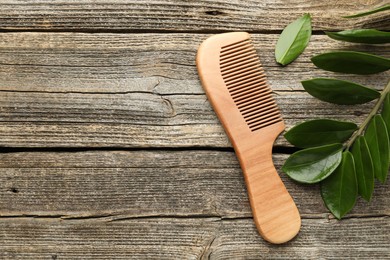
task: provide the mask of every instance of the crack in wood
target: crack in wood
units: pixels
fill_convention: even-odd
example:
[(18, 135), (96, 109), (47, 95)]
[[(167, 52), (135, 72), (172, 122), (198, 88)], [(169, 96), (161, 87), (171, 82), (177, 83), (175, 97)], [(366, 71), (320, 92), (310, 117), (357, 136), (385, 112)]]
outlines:
[[(68, 146), (60, 147), (10, 147), (2, 146), (0, 149), (0, 153), (11, 153), (34, 152), (53, 152), (57, 153), (66, 152), (77, 152), (100, 151), (146, 151), (144, 150), (153, 151), (213, 151), (230, 152), (234, 152), (234, 148), (230, 147), (202, 146), (176, 147), (114, 147), (116, 146), (108, 147), (66, 147)], [(279, 146), (274, 146), (272, 152), (275, 154), (291, 154), (301, 149), (295, 147)]]
[[(105, 29), (95, 28), (97, 29), (89, 28), (76, 28), (52, 29), (54, 28), (46, 29), (36, 29), (38, 28), (30, 29), (22, 28), (18, 29), (12, 28), (0, 28), (0, 33), (23, 33), (28, 32), (35, 33), (72, 33), (95, 34), (154, 34), (160, 33), (169, 34), (187, 33), (196, 34), (216, 34), (220, 33), (231, 32), (231, 29), (217, 29), (219, 30), (211, 29), (193, 29), (189, 30), (183, 28), (182, 30), (178, 29)], [(279, 35), (283, 30), (265, 29), (247, 29), (246, 32), (253, 34), (272, 34)], [(312, 32), (312, 35), (323, 35), (325, 34), (323, 30), (318, 30), (314, 29)]]
[[(128, 91), (108, 92), (104, 91), (100, 92), (92, 92), (84, 91), (86, 92), (78, 91), (51, 91), (25, 90), (1, 90), (0, 88), (0, 92), (13, 93), (37, 93), (56, 94), (82, 94), (101, 95), (107, 95), (105, 94), (113, 95), (117, 95), (122, 94), (120, 95), (133, 94), (145, 94), (162, 95), (157, 93), (148, 91)], [(186, 95), (192, 95), (187, 93), (186, 93)]]
[(16, 147), (0, 146), (0, 153), (11, 153), (34, 152), (53, 152), (57, 153), (76, 152), (101, 151), (168, 151), (211, 151), (230, 152), (234, 152), (234, 149), (230, 147), (202, 146), (180, 147), (118, 147), (114, 146), (110, 147), (56, 147), (25, 147), (19, 146), (21, 147)]
[(222, 11), (216, 10), (211, 10), (209, 11), (208, 11), (203, 12), (207, 15), (216, 16), (226, 15), (228, 14)]
[(198, 259), (201, 260), (210, 259), (212, 251), (212, 247), (217, 237), (217, 234), (213, 234), (212, 238), (209, 240), (203, 249), (201, 253), (201, 254)]
[(205, 93), (190, 93), (180, 92), (164, 93), (160, 93), (153, 91), (138, 91), (140, 90), (132, 91), (124, 91), (110, 92), (104, 91), (100, 92), (92, 91), (51, 91), (29, 90), (12, 90), (0, 89), (0, 92), (9, 93), (32, 93), (43, 94), (41, 93), (50, 94), (85, 94), (90, 95), (88, 94), (95, 95), (117, 95), (138, 94), (151, 94), (165, 97), (166, 96), (205, 96)]

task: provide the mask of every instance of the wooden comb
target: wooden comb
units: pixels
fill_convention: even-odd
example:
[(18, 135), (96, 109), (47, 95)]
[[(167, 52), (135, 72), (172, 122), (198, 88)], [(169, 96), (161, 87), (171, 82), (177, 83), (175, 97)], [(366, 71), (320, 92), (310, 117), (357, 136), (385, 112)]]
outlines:
[(234, 32), (215, 35), (204, 41), (199, 48), (196, 61), (200, 79), (204, 89), (234, 148), (243, 172), (255, 223), (260, 234), (267, 241), (277, 244), (286, 242), (293, 238), (299, 231), (301, 223), (299, 212), (293, 200), (281, 180), (274, 166), (272, 159), (272, 148), (275, 140), (285, 127), (278, 108), (272, 96), (272, 91), (266, 81), (266, 77), (256, 52), (251, 42), (250, 35), (244, 32)]

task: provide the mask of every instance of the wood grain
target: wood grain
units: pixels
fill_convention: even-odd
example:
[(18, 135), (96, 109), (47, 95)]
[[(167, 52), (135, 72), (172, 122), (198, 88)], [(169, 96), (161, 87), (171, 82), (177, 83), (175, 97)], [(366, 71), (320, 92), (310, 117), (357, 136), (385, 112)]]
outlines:
[[(192, 146), (211, 147), (231, 147), (222, 128), (209, 104), (200, 85), (195, 65), (195, 54), (198, 46), (208, 35), (190, 34), (142, 34), (20, 33), (2, 33), (0, 37), (0, 138), (0, 146), (31, 147), (188, 147)], [(372, 104), (356, 106), (337, 106), (318, 101), (302, 91), (300, 80), (316, 77), (337, 77), (380, 88), (386, 84), (389, 73), (368, 76), (341, 75), (317, 70), (309, 61), (310, 57), (323, 51), (347, 48), (350, 44), (340, 43), (321, 35), (315, 35), (306, 51), (297, 61), (285, 68), (279, 66), (274, 62), (273, 51), (277, 36), (268, 34), (254, 34), (254, 43), (263, 63), (276, 99), (288, 128), (297, 123), (309, 118), (322, 117), (362, 122)], [(358, 50), (368, 50), (385, 56), (390, 53), (390, 48), (381, 46), (372, 47), (353, 45)], [(278, 138), (277, 145), (287, 145), (283, 138)]]
[(250, 219), (221, 220), (217, 218), (200, 219), (196, 218), (182, 219), (170, 218), (134, 219), (108, 222), (104, 220), (69, 220), (24, 218), (0, 219), (0, 226), (1, 230), (0, 257), (6, 259), (114, 259), (287, 259), (386, 259), (390, 257), (389, 245), (390, 235), (390, 217), (380, 217), (365, 219), (350, 219), (339, 222), (334, 220), (318, 219), (303, 219), (303, 227), (300, 234), (293, 241), (281, 246), (277, 246), (266, 243), (258, 235), (253, 223)]
[[(0, 154), (0, 216), (61, 216), (65, 218), (109, 216), (113, 219), (127, 217), (154, 216), (216, 216), (224, 218), (252, 217), (242, 173), (234, 153), (230, 152), (201, 150), (197, 151), (140, 151), (97, 151), (75, 152), (24, 152)], [(274, 159), (276, 167), (282, 179), (297, 205), (303, 218), (324, 217), (330, 214), (323, 204), (318, 186), (297, 184), (280, 171), (281, 167), (288, 155), (275, 154)], [(361, 217), (389, 215), (390, 195), (389, 183), (382, 185), (377, 182), (371, 203), (366, 203), (361, 198), (349, 216)]]
[(192, 31), (207, 32), (241, 30), (253, 32), (280, 30), (293, 20), (304, 13), (310, 13), (313, 18), (313, 24), (314, 30), (332, 30), (361, 27), (373, 27), (385, 29), (390, 29), (390, 20), (384, 13), (358, 19), (345, 19), (341, 16), (353, 14), (357, 12), (369, 10), (387, 3), (387, 0), (374, 0), (348, 1), (330, 0), (325, 2), (313, 0), (306, 1), (300, 0), (257, 1), (223, 0), (219, 1), (207, 0), (198, 1), (194, 0), (186, 1), (163, 0), (158, 1), (102, 0), (97, 1), (87, 0), (78, 1), (70, 0), (61, 1), (33, 0), (20, 1), (14, 0), (3, 0), (0, 6), (0, 27), (5, 30), (78, 31), (124, 31), (128, 32), (141, 31)]

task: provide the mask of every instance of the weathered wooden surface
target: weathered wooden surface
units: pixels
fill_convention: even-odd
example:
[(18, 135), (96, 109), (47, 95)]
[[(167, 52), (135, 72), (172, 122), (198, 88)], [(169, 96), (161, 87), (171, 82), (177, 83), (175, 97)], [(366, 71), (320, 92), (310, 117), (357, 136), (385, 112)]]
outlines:
[[(352, 258), (369, 259), (390, 259), (389, 248), (390, 233), (382, 230), (390, 230), (389, 217), (379, 217), (368, 219), (351, 219), (338, 222), (334, 220), (318, 219), (303, 219), (302, 236), (284, 245), (279, 246), (267, 244), (259, 237), (251, 219), (240, 219), (222, 220), (218, 218), (203, 219), (199, 218), (162, 218), (130, 219), (118, 221), (111, 221), (104, 219), (82, 220), (35, 219), (23, 218), (6, 218), (0, 219), (0, 237), (2, 241), (0, 253), (0, 257), (6, 259), (14, 258), (45, 259), (220, 259), (344, 259)], [(23, 244), (23, 250), (19, 247)]]
[[(308, 59), (315, 54), (336, 49), (368, 50), (389, 57), (390, 46), (365, 46), (335, 42), (323, 35), (322, 30), (338, 30), (356, 27), (390, 29), (390, 19), (386, 13), (350, 20), (339, 18), (344, 15), (386, 4), (386, 0), (339, 1), (292, 0), (264, 1), (192, 1), (67, 0), (63, 1), (2, 0), (0, 7), (0, 259), (348, 259), (390, 259), (390, 184), (376, 184), (375, 193), (370, 204), (359, 199), (354, 210), (342, 221), (336, 221), (324, 206), (317, 186), (300, 185), (281, 175), (298, 206), (303, 218), (302, 230), (298, 237), (285, 245), (275, 246), (264, 242), (255, 230), (241, 172), (233, 151), (200, 85), (195, 65), (197, 45), (214, 32), (245, 30), (251, 33), (288, 128), (305, 119), (323, 117), (362, 122), (372, 104), (356, 106), (334, 106), (314, 99), (303, 91), (299, 81), (314, 77), (335, 77), (381, 88), (387, 83), (390, 73), (367, 76), (340, 75), (317, 70)], [(315, 32), (307, 49), (295, 62), (283, 69), (274, 62), (273, 51), (278, 35), (285, 25), (305, 12), (311, 13)], [(274, 158), (278, 172), (291, 150), (283, 138), (278, 138)]]
[(359, 11), (369, 10), (376, 6), (381, 6), (389, 1), (382, 0), (343, 1), (337, 0), (321, 1), (311, 0), (307, 1), (299, 0), (270, 0), (256, 1), (224, 0), (220, 1), (210, 0), (199, 1), (195, 0), (185, 1), (165, 0), (159, 1), (98, 0), (84, 0), (80, 1), (68, 0), (58, 2), (47, 0), (29, 0), (25, 1), (11, 0), (2, 0), (0, 12), (1, 21), (1, 28), (8, 30), (51, 30), (100, 31), (104, 30), (113, 31), (197, 31), (202, 32), (228, 30), (262, 31), (281, 30), (287, 22), (291, 21), (303, 13), (310, 13), (314, 19), (313, 23), (315, 29), (328, 30), (356, 27), (373, 27), (385, 29), (390, 29), (390, 20), (382, 13), (369, 18), (347, 20), (340, 17)]
[[(0, 100), (0, 145), (9, 146), (61, 147), (65, 146), (78, 147), (186, 147), (190, 146), (231, 147), (226, 136), (208, 102), (198, 79), (195, 63), (196, 48), (208, 35), (188, 34), (82, 34), (59, 33), (0, 33), (0, 89), (1, 93)], [(261, 58), (288, 128), (302, 120), (317, 117), (335, 118), (359, 123), (363, 120), (372, 104), (357, 106), (335, 106), (316, 100), (303, 91), (299, 81), (313, 77), (337, 77), (381, 88), (386, 84), (390, 72), (367, 77), (335, 74), (316, 69), (309, 61), (310, 57), (323, 51), (346, 48), (352, 45), (337, 42), (321, 35), (313, 36), (309, 47), (297, 61), (285, 68), (278, 66), (274, 60), (273, 49), (278, 35), (262, 34), (253, 34), (254, 44)], [(371, 47), (354, 45), (358, 51), (369, 49), (378, 54), (389, 55), (390, 49), (382, 46)], [(283, 139), (279, 139), (277, 145), (287, 145)]]
[[(216, 216), (224, 218), (251, 217), (251, 213), (243, 179), (238, 162), (233, 152), (198, 150), (200, 151), (105, 151), (64, 153), (36, 152), (0, 154), (0, 198), (0, 215), (5, 216), (30, 215), (41, 216), (58, 216), (66, 218), (104, 216), (108, 215), (113, 218), (145, 216)], [(326, 217), (328, 214), (320, 196), (318, 186), (300, 185), (281, 174), (283, 180), (296, 202), (303, 217)], [(373, 199), (369, 204), (361, 200), (349, 217), (363, 217), (389, 214), (390, 196), (389, 184), (381, 186), (378, 182)], [(279, 171), (287, 156), (283, 154), (274, 154), (275, 166)]]

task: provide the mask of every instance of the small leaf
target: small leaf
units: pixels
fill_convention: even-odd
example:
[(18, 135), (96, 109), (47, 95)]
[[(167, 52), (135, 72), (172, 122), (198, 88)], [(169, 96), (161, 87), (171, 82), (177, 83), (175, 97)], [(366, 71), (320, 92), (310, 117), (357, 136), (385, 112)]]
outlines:
[(307, 80), (301, 82), (305, 90), (311, 95), (323, 101), (338, 104), (352, 105), (353, 104), (361, 104), (366, 103), (380, 97), (380, 92), (375, 90), (352, 82), (334, 79), (318, 78)]
[(311, 61), (319, 68), (326, 70), (335, 72), (357, 74), (364, 75), (373, 74), (385, 71), (390, 69), (390, 59), (385, 58), (378, 56), (366, 53), (361, 52), (345, 51), (337, 51), (335, 52), (330, 52), (318, 55), (311, 58)]
[(352, 134), (358, 128), (356, 124), (352, 123), (333, 120), (323, 119), (316, 120), (307, 121), (295, 126), (287, 132), (284, 136), (289, 142), (295, 146), (303, 148), (326, 145), (327, 144), (342, 143), (348, 139)]
[(356, 140), (352, 148), (352, 154), (354, 158), (356, 173), (357, 180), (358, 184), (358, 192), (366, 201), (370, 201), (373, 192), (374, 186), (374, 169), (373, 163), (367, 143), (364, 136), (359, 136)]
[(388, 93), (385, 98), (385, 99), (383, 103), (383, 107), (381, 113), (381, 114), (386, 125), (389, 136), (389, 140), (390, 138), (390, 93)]
[(354, 15), (344, 16), (344, 18), (353, 18), (360, 17), (372, 14), (383, 11), (388, 10), (390, 9), (390, 5), (388, 4), (383, 6), (382, 6), (368, 11), (355, 14)]
[(325, 32), (329, 37), (334, 39), (337, 40), (356, 43), (379, 44), (389, 43), (390, 41), (390, 32), (381, 31), (374, 29), (357, 29), (353, 30), (347, 30), (339, 32)]
[(298, 57), (304, 50), (308, 44), (311, 36), (311, 19), (310, 14), (304, 14), (304, 15), (288, 25), (283, 31), (280, 36), (276, 45), (275, 54), (276, 61), (282, 65), (285, 65), (290, 63)]
[(358, 191), (357, 182), (355, 174), (354, 160), (352, 155), (349, 151), (345, 151), (342, 156), (342, 162), (332, 175), (330, 176), (321, 183), (321, 195), (327, 207), (337, 219), (340, 219), (354, 207), (357, 197)]
[(297, 152), (291, 155), (286, 161), (282, 168), (283, 171), (291, 178), (299, 182), (306, 183), (316, 183), (321, 181), (330, 175), (337, 167), (341, 161), (341, 156), (343, 147), (342, 144), (332, 144), (329, 145), (312, 148), (305, 149)]
[(389, 139), (386, 126), (384, 121), (381, 115), (375, 115), (371, 120), (368, 126), (364, 135), (366, 139), (369, 148), (373, 163), (374, 167), (374, 172), (375, 176), (380, 182), (385, 183), (387, 177), (389, 164)]

